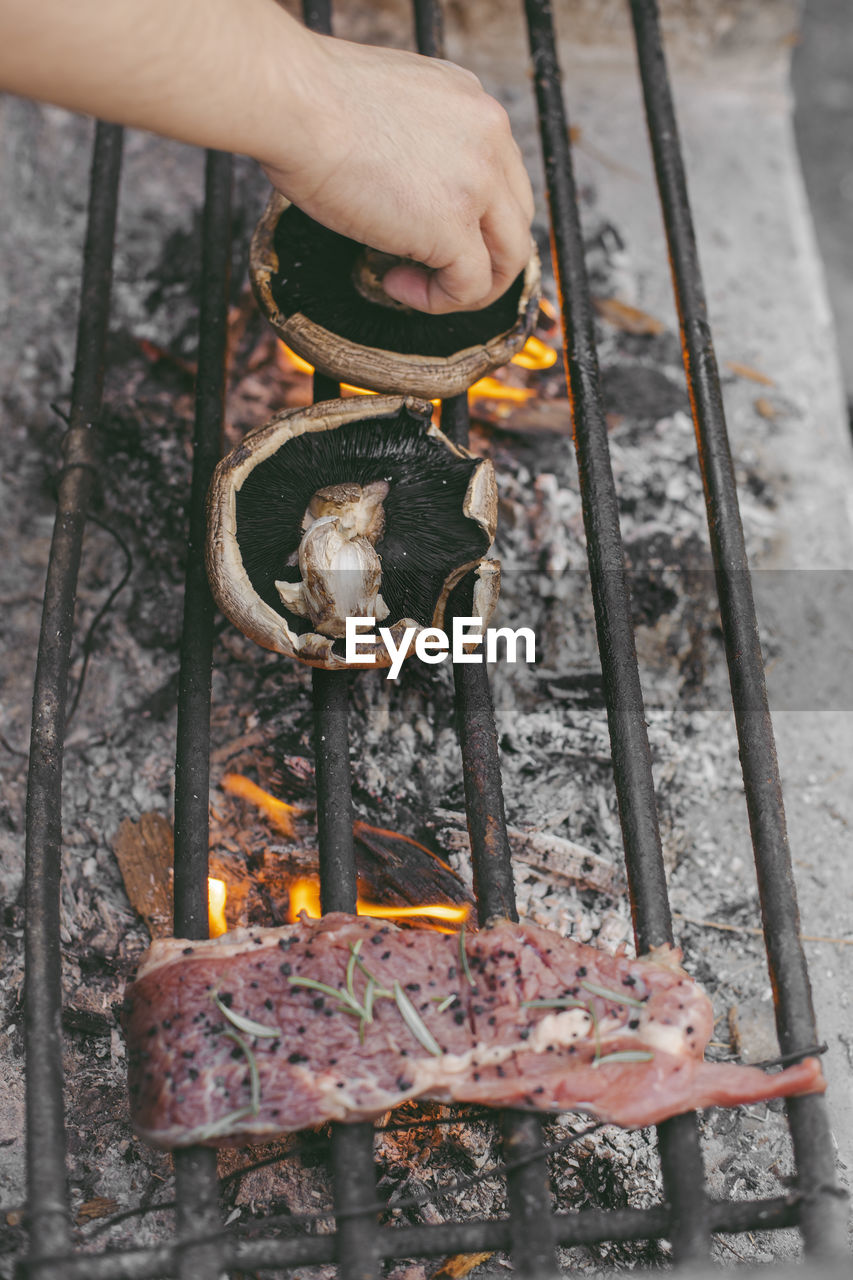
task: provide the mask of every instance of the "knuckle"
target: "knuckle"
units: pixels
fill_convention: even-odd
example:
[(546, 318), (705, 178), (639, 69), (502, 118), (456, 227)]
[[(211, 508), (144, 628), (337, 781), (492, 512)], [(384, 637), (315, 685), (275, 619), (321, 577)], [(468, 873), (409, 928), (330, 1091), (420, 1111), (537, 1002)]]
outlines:
[(511, 126), (508, 114), (502, 105), (493, 97), (486, 95), (481, 105), (484, 125), (490, 138), (502, 145), (513, 143)]

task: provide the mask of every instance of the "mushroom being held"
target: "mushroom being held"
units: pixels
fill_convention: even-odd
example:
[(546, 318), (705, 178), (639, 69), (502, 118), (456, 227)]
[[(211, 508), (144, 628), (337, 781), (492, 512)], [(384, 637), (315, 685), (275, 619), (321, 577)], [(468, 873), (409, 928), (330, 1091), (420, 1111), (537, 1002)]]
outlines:
[(397, 260), (324, 228), (275, 192), (255, 232), (250, 250), (250, 274), (258, 302), (271, 324), (291, 348), (326, 376), (377, 391), (446, 398), (462, 393), (479, 378), (508, 361), (520, 350), (535, 324), (539, 308), (540, 266), (534, 243), (527, 266), (501, 298), (481, 310), (435, 315), (415, 311), (388, 297), (381, 285), (385, 273)]
[[(431, 406), (409, 398), (379, 397), (329, 401), (304, 409), (285, 411), (251, 434), (218, 465), (209, 493), (207, 563), (213, 593), (222, 611), (258, 644), (320, 667), (346, 667), (344, 639), (347, 617), (372, 618), (387, 627), (397, 648), (410, 627), (409, 646), (424, 627), (441, 627), (449, 593), (470, 571), (474, 571), (471, 612), (487, 626), (497, 598), (499, 571), (497, 563), (484, 559), (495, 533), (497, 498), (492, 464), (452, 444), (431, 422)], [(375, 647), (375, 663), (365, 660), (358, 665), (389, 666), (393, 656), (383, 641)]]

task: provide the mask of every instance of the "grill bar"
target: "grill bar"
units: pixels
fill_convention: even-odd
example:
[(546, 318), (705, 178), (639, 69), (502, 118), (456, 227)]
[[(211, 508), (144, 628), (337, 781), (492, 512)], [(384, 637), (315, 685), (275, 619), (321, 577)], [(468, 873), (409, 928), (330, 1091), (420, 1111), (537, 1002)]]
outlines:
[[(482, 662), (453, 665), (457, 729), (462, 757), (466, 813), (479, 922), (484, 925), (491, 917), (517, 918), (511, 853), (507, 833), (497, 732), (487, 670)], [(542, 1124), (537, 1116), (508, 1110), (501, 1115), (502, 1150), (509, 1165), (521, 1159), (524, 1163), (507, 1174), (507, 1192), (511, 1215), (511, 1248), (515, 1269), (522, 1275), (536, 1277), (553, 1270), (555, 1263), (550, 1191), (546, 1158), (533, 1159), (543, 1148)], [(425, 56), (444, 57), (443, 10), (438, 0), (414, 0), (418, 51)], [(470, 423), (468, 394), (463, 394), (443, 400), (440, 411), (441, 429), (457, 444), (468, 446)]]
[[(604, 684), (614, 772), (638, 953), (673, 940), (642, 694), (638, 670), (616, 492), (612, 473), (597, 356), (592, 305), (587, 275), (551, 8), (547, 0), (525, 0), (552, 228), (552, 245), (563, 318), (564, 347), (598, 639)], [(705, 1203), (703, 1170), (695, 1116), (680, 1116), (661, 1125), (658, 1131), (665, 1191), (673, 1210), (672, 1244), (677, 1260), (707, 1256), (710, 1242)]]
[[(512, 1242), (509, 1219), (389, 1228), (379, 1233), (382, 1258), (437, 1257), (445, 1254), (508, 1250)], [(29, 1269), (30, 1280), (155, 1280), (174, 1274), (180, 1247), (174, 1243), (67, 1258), (34, 1260)], [(666, 1205), (647, 1209), (585, 1210), (574, 1214), (556, 1213), (553, 1218), (555, 1241), (563, 1247), (607, 1242), (666, 1238), (670, 1232), (670, 1216)], [(217, 1242), (221, 1266), (246, 1270), (328, 1264), (335, 1261), (335, 1235), (326, 1235), (248, 1240), (235, 1239), (232, 1233), (222, 1230)], [(796, 1227), (802, 1208), (795, 1196), (762, 1200), (708, 1203), (708, 1222), (714, 1231), (733, 1233)]]
[[(209, 936), (207, 890), (209, 835), (210, 708), (215, 608), (206, 575), (204, 559), (206, 494), (221, 451), (226, 375), (227, 313), (231, 250), (231, 208), (232, 162), (230, 155), (210, 151), (206, 155), (202, 251), (199, 344), (193, 446), (193, 464), (177, 715), (174, 820), (174, 936), (198, 940)], [(204, 1231), (215, 1234), (220, 1225), (216, 1151), (204, 1148), (192, 1148), (174, 1153), (177, 1211), (176, 1226), (179, 1237)], [(207, 1240), (181, 1253), (179, 1272), (181, 1280), (208, 1280), (219, 1273), (219, 1248)]]
[(27, 804), (26, 869), (26, 974), (25, 1033), (27, 1080), (28, 1200), (32, 1258), (63, 1252), (70, 1246), (65, 1158), (61, 1025), (60, 899), (62, 770), (68, 678), (78, 575), (87, 516), (98, 472), (97, 423), (101, 411), (105, 351), (110, 303), (114, 239), (123, 136), (120, 128), (98, 123), (95, 135), (69, 430), (63, 442), (64, 464), (59, 484), (56, 517), (48, 566), (34, 690)]
[[(75, 592), (86, 511), (93, 492), (96, 463), (94, 423), (100, 408), (122, 131), (100, 124), (96, 137), (72, 409), (47, 586), (35, 692), (28, 816), (27, 889), (27, 1010), (29, 1186), (32, 1238), (27, 1274), (85, 1280), (176, 1275), (183, 1280), (209, 1280), (220, 1268), (263, 1269), (338, 1262), (343, 1280), (373, 1280), (382, 1259), (511, 1248), (519, 1274), (541, 1275), (554, 1267), (553, 1245), (669, 1237), (679, 1260), (706, 1253), (709, 1231), (745, 1231), (803, 1224), (811, 1253), (840, 1253), (844, 1210), (835, 1190), (831, 1142), (821, 1099), (806, 1098), (789, 1105), (803, 1194), (766, 1201), (707, 1202), (694, 1117), (679, 1117), (658, 1129), (668, 1206), (552, 1215), (538, 1118), (507, 1112), (503, 1132), (508, 1171), (509, 1219), (377, 1230), (371, 1125), (340, 1126), (332, 1134), (336, 1234), (255, 1240), (237, 1237), (220, 1225), (215, 1154), (200, 1148), (177, 1155), (177, 1237), (164, 1245), (84, 1256), (70, 1254), (62, 1106), (59, 927), (60, 793), (65, 701)], [(712, 531), (772, 976), (779, 990), (777, 1015), (782, 1049), (795, 1051), (816, 1039), (793, 889), (775, 757), (732, 471), (654, 0), (631, 0), (649, 119), (671, 248)], [(566, 344), (566, 357), (616, 780), (638, 945), (641, 949), (672, 938), (618, 516), (604, 423), (591, 309), (549, 3), (527, 0)], [(207, 936), (208, 746), (213, 613), (201, 562), (204, 493), (219, 452), (224, 382), (230, 157), (209, 153), (207, 165), (202, 305), (193, 485), (176, 772), (175, 934)], [(485, 666), (471, 664), (455, 669), (466, 797), (481, 921), (494, 914), (516, 917), (501, 787), (498, 743)], [(347, 730), (348, 674), (314, 672), (318, 806), (323, 910), (355, 910), (351, 785)], [(436, 0), (413, 0), (421, 51), (443, 54), (442, 13)], [(465, 443), (468, 427), (467, 397), (444, 402), (441, 421), (450, 437)], [(306, 24), (330, 34), (330, 0), (303, 0)], [(315, 401), (337, 395), (337, 384), (317, 375)]]
[[(773, 729), (766, 695), (764, 668), (720, 383), (710, 328), (677, 125), (662, 41), (656, 0), (630, 0), (649, 131), (666, 232), (682, 338), (683, 355), (696, 432), (746, 796), (756, 864), (764, 930), (781, 1052), (794, 1054), (818, 1042), (807, 964), (799, 937), (799, 917)], [(820, 1096), (791, 1099), (788, 1114), (802, 1187), (825, 1189), (825, 1193), (811, 1198), (803, 1214), (802, 1225), (807, 1248), (812, 1255), (839, 1256), (845, 1249), (845, 1206), (837, 1197), (832, 1140), (825, 1103)]]
[[(319, 862), (322, 912), (340, 911), (356, 913), (357, 883), (353, 839), (353, 818), (348, 728), (349, 676), (346, 671), (313, 670), (314, 720)], [(373, 1124), (366, 1122), (353, 1125), (332, 1125), (331, 1150), (334, 1207), (337, 1219), (335, 1258), (339, 1262), (342, 1280), (369, 1280), (378, 1275), (379, 1257), (375, 1205), (377, 1197), (373, 1153)]]
[[(348, 727), (349, 679), (347, 672), (328, 672), (317, 669), (313, 673), (315, 756), (320, 884), (322, 912), (343, 911), (355, 914), (357, 902), (357, 879), (354, 854), (352, 795)], [(334, 1208), (338, 1216), (334, 1257), (338, 1262), (342, 1280), (372, 1280), (379, 1275), (379, 1252), (375, 1211), (362, 1212), (376, 1201), (376, 1178), (373, 1160), (373, 1126), (369, 1122), (346, 1126), (332, 1125), (331, 1154)], [(307, 27), (327, 35), (332, 35), (332, 0), (303, 0), (303, 16)], [(340, 384), (322, 375), (314, 374), (313, 395), (315, 403), (340, 396)]]
[[(517, 920), (511, 856), (506, 827), (497, 735), (487, 671), (483, 663), (454, 665), (458, 733), (462, 755), (466, 809), (479, 922), (484, 925), (490, 918), (501, 917)], [(533, 1160), (543, 1149), (542, 1124), (536, 1115), (509, 1110), (501, 1115), (502, 1148), (505, 1161), (511, 1166), (522, 1160), (520, 1167), (510, 1169), (507, 1175), (507, 1193), (511, 1216), (511, 1248), (514, 1268), (520, 1275), (535, 1278), (551, 1272), (555, 1265), (551, 1199), (545, 1155)]]

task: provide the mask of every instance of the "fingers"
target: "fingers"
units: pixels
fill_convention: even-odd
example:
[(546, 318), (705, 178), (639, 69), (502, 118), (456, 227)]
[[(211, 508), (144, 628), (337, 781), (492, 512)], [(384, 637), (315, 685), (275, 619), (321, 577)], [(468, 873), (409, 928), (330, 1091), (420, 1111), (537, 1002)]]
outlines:
[(508, 196), (504, 201), (489, 209), (447, 266), (435, 269), (407, 263), (391, 268), (383, 279), (383, 288), (390, 297), (415, 309), (436, 315), (461, 310), (479, 310), (489, 305), (503, 295), (527, 264), (531, 251), (530, 218), (513, 196)]
[(498, 155), (477, 198), (481, 211), (449, 241), (450, 219), (439, 230), (435, 257), (426, 260), (426, 266), (407, 264), (393, 268), (384, 278), (383, 285), (389, 296), (415, 309), (433, 314), (482, 309), (503, 295), (528, 262), (531, 251), (530, 227), (534, 212), (533, 193), (520, 151), (511, 134), (506, 114), (500, 109)]
[(414, 308), (433, 314), (442, 314), (453, 311), (477, 309), (484, 304), (493, 289), (493, 274), (490, 254), (480, 234), (476, 233), (471, 236), (462, 249), (446, 266), (436, 269), (409, 264), (394, 267), (383, 278), (383, 287), (389, 296)]

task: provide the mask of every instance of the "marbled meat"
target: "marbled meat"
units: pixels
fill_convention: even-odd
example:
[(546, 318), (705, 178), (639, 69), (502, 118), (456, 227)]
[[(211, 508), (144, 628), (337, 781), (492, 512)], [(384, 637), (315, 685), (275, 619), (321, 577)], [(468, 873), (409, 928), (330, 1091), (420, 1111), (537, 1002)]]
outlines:
[(813, 1057), (773, 1075), (752, 1067), (702, 1061), (714, 1025), (710, 1000), (682, 969), (675, 948), (660, 948), (649, 958), (613, 956), (530, 925), (499, 922), (478, 932), (405, 931), (376, 920), (335, 914), (278, 929), (242, 929), (208, 942), (156, 941), (124, 1002), (132, 1115), (139, 1136), (160, 1147), (257, 1141), (326, 1122), (371, 1119), (412, 1098), (583, 1113), (626, 1127), (646, 1126), (683, 1111), (824, 1090), (820, 1064)]

